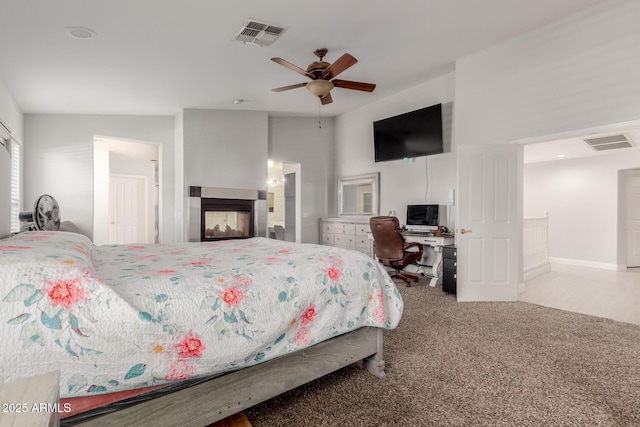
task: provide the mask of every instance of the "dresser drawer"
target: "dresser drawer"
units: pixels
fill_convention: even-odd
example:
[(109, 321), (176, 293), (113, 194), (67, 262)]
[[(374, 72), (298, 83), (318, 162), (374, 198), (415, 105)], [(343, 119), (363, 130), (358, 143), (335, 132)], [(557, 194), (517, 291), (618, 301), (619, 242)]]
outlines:
[(322, 238), (322, 243), (326, 245), (330, 245), (333, 246), (334, 244), (334, 234), (323, 233)]
[(325, 233), (334, 233), (341, 232), (342, 228), (342, 224), (328, 222), (328, 223), (323, 222), (322, 225), (322, 232)]
[(351, 223), (345, 223), (343, 224), (336, 224), (337, 226), (336, 234), (350, 235), (355, 236), (355, 232), (356, 228), (355, 224)]
[(356, 229), (354, 233), (358, 236), (362, 236), (366, 237), (368, 232), (370, 232), (370, 225), (368, 224), (355, 224)]
[(355, 236), (336, 234), (334, 238), (334, 245), (337, 246), (349, 248), (355, 248), (355, 240), (356, 240)]
[(366, 248), (366, 249), (370, 248), (370, 240), (365, 236), (360, 236), (356, 235), (355, 238), (355, 246), (359, 248)]

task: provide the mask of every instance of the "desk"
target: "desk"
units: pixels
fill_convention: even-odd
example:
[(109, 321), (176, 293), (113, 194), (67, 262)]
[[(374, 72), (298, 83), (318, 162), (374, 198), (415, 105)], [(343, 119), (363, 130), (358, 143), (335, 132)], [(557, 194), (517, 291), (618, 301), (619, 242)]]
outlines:
[[(413, 234), (410, 232), (402, 232), (406, 242), (416, 242), (424, 245), (433, 247), (436, 255), (436, 259), (432, 267), (431, 279), (429, 285), (434, 287), (442, 283), (443, 271), (443, 262), (442, 247), (448, 245), (454, 244), (455, 240), (453, 236), (448, 237), (442, 236), (432, 236), (421, 234)], [(371, 243), (371, 253), (374, 254), (373, 245), (373, 238), (372, 233), (368, 232), (368, 237)]]

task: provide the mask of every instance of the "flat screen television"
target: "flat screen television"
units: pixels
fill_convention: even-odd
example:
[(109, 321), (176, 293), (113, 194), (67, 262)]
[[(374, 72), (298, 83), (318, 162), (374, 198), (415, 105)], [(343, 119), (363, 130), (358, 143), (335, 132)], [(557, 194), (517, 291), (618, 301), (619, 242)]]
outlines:
[(430, 231), (437, 230), (439, 225), (439, 205), (435, 204), (428, 204), (424, 205), (408, 205), (407, 210), (406, 229), (414, 231)]
[(374, 132), (374, 140), (375, 162), (404, 159), (430, 155), (444, 153), (442, 115), (442, 103), (395, 116), (373, 122)]

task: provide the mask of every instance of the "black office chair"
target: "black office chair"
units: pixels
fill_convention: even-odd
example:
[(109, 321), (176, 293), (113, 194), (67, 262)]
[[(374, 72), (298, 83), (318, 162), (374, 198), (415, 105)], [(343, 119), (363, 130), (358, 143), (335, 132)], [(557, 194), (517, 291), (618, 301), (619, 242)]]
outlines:
[[(392, 216), (379, 216), (370, 218), (370, 226), (376, 246), (376, 256), (383, 265), (393, 268), (394, 272), (389, 275), (393, 278), (396, 277), (404, 281), (410, 286), (410, 281), (418, 282), (418, 276), (413, 274), (407, 273), (402, 271), (407, 265), (416, 263), (422, 258), (423, 252), (422, 244), (415, 242), (407, 243), (401, 233), (399, 222), (397, 218)], [(408, 250), (412, 248), (417, 248), (417, 250)]]

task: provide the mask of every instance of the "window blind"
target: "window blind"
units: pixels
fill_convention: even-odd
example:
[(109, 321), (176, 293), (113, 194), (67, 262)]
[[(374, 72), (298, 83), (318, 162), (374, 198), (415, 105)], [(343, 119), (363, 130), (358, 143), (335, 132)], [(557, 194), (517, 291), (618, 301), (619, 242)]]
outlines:
[(20, 231), (19, 213), (20, 211), (20, 159), (21, 145), (15, 140), (10, 138), (9, 142), (10, 146), (11, 164), (11, 231), (12, 233)]

